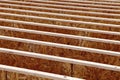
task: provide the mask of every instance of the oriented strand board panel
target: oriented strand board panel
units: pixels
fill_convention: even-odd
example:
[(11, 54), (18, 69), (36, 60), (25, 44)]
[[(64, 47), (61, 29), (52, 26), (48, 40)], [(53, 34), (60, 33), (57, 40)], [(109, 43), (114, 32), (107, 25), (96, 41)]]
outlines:
[(36, 77), (33, 76), (20, 74), (11, 72), (0, 71), (1, 72), (0, 76), (1, 74), (0, 79), (3, 80), (50, 80), (52, 79), (48, 79)]
[[(8, 26), (14, 28), (20, 28), (36, 30), (41, 31), (46, 31), (50, 32), (66, 34), (70, 34), (78, 36), (84, 36), (98, 38), (116, 40), (120, 41), (120, 35), (115, 35), (98, 33), (88, 32), (83, 31), (69, 30), (57, 28), (46, 27), (45, 25), (41, 25), (39, 23), (43, 24), (56, 25), (57, 27), (62, 26), (64, 27), (83, 28), (99, 30), (104, 30), (109, 31), (120, 32), (120, 27), (119, 29), (120, 23), (120, 11), (117, 12), (120, 8), (106, 8), (104, 6), (109, 6), (105, 4), (101, 4), (103, 7), (97, 6), (98, 7), (88, 6), (89, 5), (83, 6), (79, 6), (79, 8), (76, 8), (80, 4), (85, 4), (88, 2), (84, 2), (68, 1), (70, 4), (64, 4), (67, 2), (66, 0), (49, 0), (53, 2), (46, 1), (41, 1), (37, 2), (33, 0), (32, 1), (28, 0), (23, 0), (15, 1), (17, 0), (13, 0), (11, 1), (0, 1), (0, 26)], [(34, 58), (15, 55), (12, 55), (4, 53), (0, 53), (0, 64), (2, 64), (14, 66), (36, 70), (49, 72), (64, 75), (81, 78), (88, 80), (120, 80), (120, 72), (115, 71), (96, 68), (79, 65), (75, 65), (67, 63), (58, 62), (54, 61), (39, 59)], [(45, 54), (53, 55), (63, 57), (65, 57), (77, 59), (90, 61), (108, 64), (120, 66), (120, 57), (118, 57), (107, 55), (91, 53), (87, 52), (60, 48), (43, 45), (32, 44), (28, 43), (16, 42), (18, 41), (2, 40), (0, 38), (0, 47), (5, 48), (20, 50), (34, 52)], [(120, 52), (120, 45), (118, 44), (110, 44), (108, 43), (91, 41), (79, 39), (74, 39), (63, 37), (53, 36), (40, 34), (37, 34), (22, 32), (7, 30), (0, 29), (0, 35), (30, 39), (41, 41), (45, 41), (50, 42), (72, 45), (84, 47), (94, 48), (107, 50)], [(0, 80), (51, 80), (49, 79), (40, 78), (33, 76), (25, 75), (11, 72), (1, 71), (0, 72)], [(51, 13), (61, 14), (62, 15), (48, 14)], [(28, 13), (27, 11), (37, 11), (33, 13), (32, 12)], [(81, 17), (81, 18), (78, 16), (86, 16), (86, 18)], [(26, 10), (26, 12), (22, 11), (20, 13), (20, 10)], [(8, 8), (13, 9), (11, 10), (5, 10)], [(23, 22), (19, 23), (18, 24), (17, 20)], [(91, 2), (87, 4), (91, 4), (94, 2)], [(112, 9), (110, 10), (103, 10), (105, 9)], [(74, 17), (72, 17), (69, 15), (74, 15)], [(20, 2), (18, 1), (22, 1), (26, 3)], [(41, 13), (39, 12), (44, 12), (45, 14)], [(95, 17), (94, 19), (89, 17)], [(31, 26), (30, 22), (33, 22)], [(13, 10), (14, 9), (20, 9), (18, 10)], [(58, 2), (56, 4), (54, 1)], [(31, 3), (27, 4), (29, 1)], [(5, 5), (7, 4), (12, 4), (10, 5)], [(53, 6), (53, 5), (57, 5), (58, 6)], [(66, 6), (67, 7), (62, 7), (62, 6)], [(80, 8), (80, 7), (84, 7), (85, 8)], [(36, 25), (36, 23), (39, 24), (39, 25)], [(62, 4), (58, 3), (62, 2)], [(73, 3), (75, 5), (71, 5)], [(6, 8), (6, 9), (2, 9), (2, 8)], [(105, 19), (103, 18), (107, 18), (107, 20)], [(72, 6), (75, 8), (70, 7)], [(119, 1), (118, 4), (120, 4)], [(86, 9), (89, 8), (91, 9)], [(98, 9), (93, 9), (96, 8)], [(100, 11), (98, 10), (101, 9)], [(4, 14), (7, 13), (9, 14)], [(12, 20), (14, 21), (9, 21)]]
[[(109, 15), (113, 13), (109, 12), (109, 14), (107, 13), (108, 14), (104, 13), (98, 14), (99, 12), (98, 13), (94, 12), (88, 12), (88, 10), (91, 10), (92, 8), (87, 10), (87, 11), (83, 11), (81, 10), (77, 11), (73, 10), (63, 9), (59, 8), (61, 9), (52, 8), (49, 8), (49, 9), (45, 7), (41, 7), (39, 6), (37, 7), (36, 5), (32, 6), (29, 6), (29, 3), (26, 7), (26, 5), (23, 5), (21, 6), (22, 3), (18, 4), (18, 2), (16, 6), (12, 5), (7, 5), (3, 4), (5, 2), (1, 2), (3, 3), (1, 5), (0, 3), (0, 7), (12, 8), (19, 9), (27, 10), (38, 11), (50, 12), (59, 13), (70, 14), (77, 15), (90, 16), (102, 17), (107, 18), (119, 19), (120, 17), (120, 16), (115, 16), (120, 14), (118, 13), (111, 16)], [(104, 12), (106, 11), (105, 9)]]
[(5, 71), (0, 71), (0, 79), (3, 80), (7, 80), (7, 76), (6, 78), (7, 75), (7, 72)]

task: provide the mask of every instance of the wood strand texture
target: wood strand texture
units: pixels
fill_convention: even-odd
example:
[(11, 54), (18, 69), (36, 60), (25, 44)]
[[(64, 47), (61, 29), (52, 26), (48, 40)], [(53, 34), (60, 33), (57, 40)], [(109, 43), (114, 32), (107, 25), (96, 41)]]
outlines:
[[(0, 34), (1, 36), (5, 36), (21, 38), (41, 41), (50, 42), (69, 45), (84, 47), (91, 48), (100, 49), (104, 50), (120, 52), (120, 45), (118, 44), (113, 44), (102, 42), (91, 41), (87, 40), (70, 38), (59, 36), (54, 36), (42, 34), (38, 34), (18, 31), (3, 29), (2, 27), (16, 28), (21, 29), (40, 31), (47, 32), (70, 35), (87, 37), (103, 39), (120, 41), (120, 35), (117, 35), (101, 33), (98, 32), (94, 33), (94, 29), (95, 30), (105, 31), (109, 31), (108, 33), (116, 32), (119, 34), (120, 32), (120, 2), (116, 0), (111, 1), (103, 0), (9, 0), (0, 0)], [(120, 80), (120, 73), (119, 71), (115, 71), (97, 68), (98, 67), (90, 67), (86, 66), (60, 62), (43, 59), (28, 57), (0, 52), (0, 64), (29, 69), (47, 72), (63, 75), (65, 75), (73, 77), (82, 78), (86, 80)], [(83, 51), (67, 49), (63, 48), (50, 46), (27, 43), (20, 42), (0, 39), (0, 48), (5, 48), (18, 50), (32, 52), (57, 56), (62, 57), (71, 58), (75, 59), (88, 61), (113, 65), (120, 66), (120, 57), (118, 56), (114, 56), (102, 54), (92, 53)], [(0, 73), (0, 80), (52, 80), (50, 79), (49, 79), (38, 77), (23, 74), (5, 71), (1, 70)], [(66, 27), (77, 28), (88, 29), (93, 30), (93, 32), (88, 31), (76, 30), (60, 28), (59, 27)]]

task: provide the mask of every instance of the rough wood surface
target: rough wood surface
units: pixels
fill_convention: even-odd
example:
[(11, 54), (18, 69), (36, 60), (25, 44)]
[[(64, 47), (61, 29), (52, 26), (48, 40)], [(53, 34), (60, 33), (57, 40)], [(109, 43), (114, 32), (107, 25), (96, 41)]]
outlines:
[(33, 76), (20, 74), (11, 72), (1, 71), (0, 72), (0, 80), (50, 80), (52, 79), (41, 78)]
[[(17, 14), (28, 15), (32, 16), (45, 17), (52, 18), (63, 19), (70, 20), (83, 21), (93, 22), (104, 23), (115, 24), (119, 25), (120, 23), (119, 19), (118, 21), (114, 21), (114, 20), (109, 21), (109, 19), (107, 20), (101, 19), (100, 21), (99, 17), (97, 20), (96, 18), (94, 19), (87, 17), (89, 18), (85, 17), (87, 18), (83, 18), (81, 17), (80, 19), (80, 16), (76, 17), (78, 16), (70, 17), (72, 16), (67, 16), (59, 15), (61, 16), (51, 14), (47, 13), (49, 14), (45, 13), (46, 14), (41, 13), (37, 14), (39, 13), (29, 13), (22, 11), (24, 12), (10, 10), (0, 10), (0, 12), (10, 13)], [(2, 16), (2, 15), (1, 14), (1, 16)]]
[(65, 11), (64, 9), (64, 11), (60, 10), (55, 10), (49, 9), (51, 10), (47, 10), (44, 8), (32, 8), (26, 7), (20, 6), (22, 7), (18, 6), (20, 7), (12, 6), (2, 5), (1, 3), (0, 7), (12, 8), (19, 9), (29, 10), (38, 11), (50, 12), (59, 13), (70, 14), (77, 15), (86, 16), (90, 16), (101, 17), (108, 18), (119, 19), (120, 17), (120, 16), (113, 16), (101, 14), (92, 14), (85, 12), (87, 13), (78, 12), (74, 12), (74, 9), (73, 12), (69, 11)]
[(6, 80), (7, 77), (5, 76), (7, 76), (7, 72), (2, 70), (0, 70), (0, 80)]
[[(28, 18), (15, 16), (9, 16), (11, 15), (7, 16), (8, 15), (5, 16), (1, 14), (0, 18), (8, 19), (17, 20), (23, 21), (34, 22), (39, 23), (52, 24), (66, 26), (78, 27), (83, 28), (97, 29), (101, 30), (114, 31), (118, 31), (119, 32), (120, 31), (118, 27), (110, 27), (110, 25), (106, 26), (107, 25), (103, 25), (97, 24), (99, 25), (95, 24), (89, 24), (78, 22), (72, 22), (66, 21), (60, 20), (62, 21), (55, 20), (51, 20), (43, 19), (39, 18), (39, 19), (32, 18)], [(5, 25), (7, 25), (6, 23)]]
[[(87, 80), (120, 80), (120, 73), (118, 72), (100, 69), (96, 68), (70, 64), (66, 63), (62, 63), (53, 61), (39, 59), (14, 55), (4, 54), (6, 53), (0, 53), (0, 64), (3, 64), (15, 66), (31, 69), (43, 71), (59, 74), (83, 78)], [(65, 49), (47, 46), (30, 44), (18, 42), (11, 41), (5, 40), (0, 40), (0, 47), (13, 49), (20, 50), (35, 52), (45, 54), (53, 55), (78, 59), (91, 61), (108, 64), (120, 66), (120, 58), (106, 55), (97, 54), (80, 51)], [(0, 30), (0, 35), (10, 36), (14, 37), (18, 37), (37, 40), (53, 42), (71, 45), (81, 46), (86, 47), (102, 49), (116, 51), (120, 52), (120, 45), (107, 44), (98, 42), (94, 42), (82, 40), (77, 40), (66, 38), (58, 37), (54, 37), (42, 35), (37, 35), (28, 33), (18, 32), (6, 30)], [(89, 32), (66, 30), (51, 28), (47, 28), (43, 26), (38, 26), (26, 24), (13, 23), (13, 22), (0, 21), (0, 25), (2, 26), (6, 26), (22, 28), (29, 29), (45, 31), (61, 33), (68, 34), (80, 35), (85, 36), (101, 38), (117, 40), (120, 40), (120, 36), (115, 36), (100, 34)], [(112, 28), (103, 26), (99, 26), (87, 24), (83, 24), (67, 22), (53, 21), (38, 19), (27, 18), (21, 17), (23, 18), (11, 16), (5, 16), (1, 14), (0, 13), (0, 18), (16, 20), (20, 20), (25, 21), (43, 23), (50, 24), (54, 24), (58, 25), (67, 26), (77, 27), (88, 28), (103, 30), (113, 31), (117, 31), (120, 32), (120, 28)], [(29, 10), (38, 11), (48, 12), (59, 13), (69, 14), (89, 16), (94, 16), (108, 18), (120, 19), (120, 16), (110, 16), (99, 14), (98, 15), (86, 13), (85, 14), (76, 12), (71, 12), (59, 11), (49, 10), (28, 8), (20, 7), (16, 7), (10, 6), (0, 5), (0, 7), (5, 7), (9, 8), (9, 7), (17, 9)], [(10, 80), (46, 80), (48, 79), (38, 78), (36, 77), (9, 72), (0, 71), (0, 80)], [(88, 21), (90, 20), (88, 19), (65, 17), (57, 16), (37, 14), (30, 14), (23, 12), (23, 13), (16, 11), (10, 11), (0, 10), (0, 12), (12, 13), (25, 15), (40, 16), (52, 18), (59, 18), (69, 20), (76, 20), (76, 21), (80, 20), (84, 21)], [(97, 22), (109, 24), (115, 24), (119, 25), (120, 24), (119, 22), (100, 20), (92, 20), (92, 19), (89, 21), (95, 22)], [(75, 8), (74, 9), (68, 8), (63, 8), (65, 9), (80, 11), (85, 10), (83, 9), (79, 9), (79, 10)], [(52, 7), (58, 9), (63, 9), (60, 7), (55, 6), (57, 7)], [(39, 6), (37, 5), (31, 5), (34, 6)], [(46, 7), (50, 7), (51, 6), (44, 6)], [(19, 4), (19, 3), (13, 3), (15, 4)], [(20, 4), (20, 5), (24, 5), (22, 4)], [(30, 6), (30, 4), (27, 5)], [(88, 10), (91, 11), (93, 10)], [(97, 12), (99, 11), (94, 11)]]

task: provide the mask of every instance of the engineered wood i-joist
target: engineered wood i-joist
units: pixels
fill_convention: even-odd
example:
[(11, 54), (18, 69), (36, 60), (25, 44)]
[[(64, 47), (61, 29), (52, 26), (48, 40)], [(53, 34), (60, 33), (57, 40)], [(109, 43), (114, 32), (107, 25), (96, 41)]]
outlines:
[[(120, 4), (118, 3), (110, 2), (112, 3), (104, 2), (91, 1), (85, 0), (87, 1), (79, 0), (75, 0), (77, 1), (71, 0), (59, 0), (62, 2), (72, 2), (72, 4), (76, 3), (80, 3), (91, 4), (101, 4), (99, 5), (103, 4), (101, 5), (106, 5), (119, 6)], [(54, 1), (59, 1), (57, 0), (51, 0)], [(34, 1), (38, 1), (40, 0), (36, 0)]]
[(64, 19), (74, 20), (83, 21), (95, 22), (104, 23), (119, 24), (120, 22), (120, 20), (118, 19), (111, 19), (98, 17), (97, 19), (96, 17), (82, 16), (73, 15), (65, 14), (59, 14), (55, 13), (43, 12), (34, 11), (26, 10), (17, 9), (3, 8), (1, 6), (0, 11), (2, 12), (6, 12), (4, 13), (0, 13), (5, 15), (7, 13), (11, 13), (15, 14), (13, 13), (17, 14), (30, 15), (35, 16), (39, 16), (40, 18), (40, 16), (53, 18)]
[[(81, 10), (81, 8), (84, 8), (85, 6), (84, 7), (81, 7), (79, 6), (78, 8), (77, 6), (72, 6), (71, 5), (68, 7), (68, 6), (65, 7), (64, 5), (61, 4), (61, 5), (58, 5), (56, 6), (56, 4), (51, 5), (50, 2), (47, 3), (47, 0), (45, 4), (44, 3), (41, 3), (39, 2), (39, 3), (33, 3), (33, 2), (21, 2), (21, 1), (0, 1), (4, 3), (11, 3), (11, 4), (23, 4), (23, 5), (43, 6), (43, 7), (51, 7), (51, 8), (63, 8), (63, 9), (70, 9), (70, 10)], [(112, 11), (113, 10), (113, 13), (114, 11), (119, 11), (120, 8), (116, 6), (115, 7), (110, 7), (113, 8), (113, 9), (102, 9), (102, 10), (108, 10), (108, 11)], [(96, 9), (99, 9), (99, 8), (92, 8), (96, 10)], [(114, 8), (116, 8), (116, 10), (114, 10)], [(111, 6), (108, 6), (107, 8)], [(53, 3), (55, 3), (54, 1)], [(102, 6), (103, 8), (104, 6)], [(101, 10), (101, 7), (100, 10)], [(68, 3), (68, 4), (70, 4)], [(90, 9), (88, 8), (88, 9)], [(42, 1), (41, 1), (42, 2)], [(64, 3), (65, 4), (65, 3)], [(87, 5), (86, 5), (87, 6)], [(95, 5), (94, 5), (95, 6)], [(99, 5), (98, 5), (99, 6)], [(56, 7), (55, 7), (56, 6)], [(89, 6), (88, 6), (89, 7)], [(87, 8), (87, 7), (86, 7)]]
[[(26, 10), (40, 11), (50, 12), (61, 13), (70, 14), (74, 15), (72, 14), (77, 15), (81, 15), (90, 16), (103, 17), (111, 18), (115, 18), (119, 19), (119, 14), (115, 14), (109, 13), (110, 14), (106, 13), (95, 12), (81, 11), (80, 10), (78, 11), (73, 10), (61, 9), (52, 8), (40, 7), (31, 6), (21, 5), (23, 6), (16, 4), (18, 5), (14, 4), (15, 5), (9, 4), (5, 4), (4, 3), (0, 4), (1, 8), (2, 7), (14, 8), (21, 9), (26, 9), (24, 10), (28, 9)], [(89, 8), (89, 10), (90, 10), (90, 9)], [(98, 9), (97, 8), (97, 10), (98, 10)]]
[[(39, 0), (1, 0), (0, 3), (0, 58), (0, 62), (2, 71), (0, 73), (0, 79), (5, 80), (46, 80), (48, 79), (37, 77), (31, 76), (15, 73), (22, 69), (24, 74), (26, 70), (21, 68), (25, 68), (40, 71), (63, 75), (71, 76), (69, 80), (74, 79), (71, 77), (77, 77), (75, 80), (78, 78), (82, 78), (88, 80), (120, 80), (120, 74), (119, 69), (120, 63), (119, 59), (120, 51), (120, 9), (119, 7), (120, 3), (117, 1), (106, 1), (100, 0), (96, 1), (92, 0), (77, 1), (69, 0), (45, 0), (47, 1)], [(65, 80), (68, 78), (62, 76), (63, 80)], [(3, 66), (7, 64), (9, 66)], [(40, 59), (40, 55), (41, 57), (43, 59)]]
[(13, 14), (1, 13), (1, 17), (0, 15), (1, 18), (9, 19), (18, 20), (32, 22), (42, 23), (51, 24), (59, 25), (68, 26), (78, 27), (89, 28), (96, 29), (97, 26), (97, 29), (106, 30), (110, 29), (112, 31), (117, 31), (118, 30), (119, 32), (119, 25), (109, 24), (98, 23), (90, 22), (81, 21), (69, 20), (61, 19), (51, 18), (43, 17), (29, 16), (23, 15)]
[(120, 9), (119, 6), (109, 6), (103, 5), (105, 6), (101, 5), (97, 5), (87, 4), (87, 5), (83, 3), (83, 4), (78, 3), (80, 4), (70, 3), (66, 2), (68, 3), (64, 2), (60, 2), (54, 1), (35, 1), (37, 0), (31, 2), (40, 3), (52, 4), (63, 5), (71, 6), (75, 6), (78, 7), (76, 6), (83, 7), (87, 7), (85, 8), (89, 7), (96, 8), (101, 8), (99, 9), (103, 8), (104, 10), (104, 8), (109, 9)]
[[(40, 6), (40, 4), (37, 3), (31, 3), (31, 2), (26, 3), (26, 2), (20, 2), (20, 1), (18, 1), (16, 2), (16, 1), (1, 1), (2, 4), (1, 5), (3, 4), (3, 5), (10, 5), (10, 4), (14, 4), (15, 7), (16, 5), (22, 4), (23, 6), (30, 6), (31, 7), (32, 6), (32, 7), (44, 7), (45, 8), (45, 6)], [(89, 9), (94, 11), (95, 10), (99, 12), (99, 11), (107, 12), (108, 11), (109, 12), (110, 11), (112, 13), (112, 12), (116, 12), (117, 13), (118, 12), (119, 13), (119, 9), (118, 10), (113, 10), (113, 9), (99, 9), (99, 8), (90, 8), (89, 7), (84, 9), (84, 7), (81, 8), (81, 7), (78, 7), (79, 8), (79, 10), (83, 10), (83, 11), (85, 10), (88, 11)], [(60, 9), (66, 9), (64, 8), (66, 6), (58, 5), (60, 7)], [(51, 7), (50, 8), (56, 8), (56, 7), (52, 7), (52, 6), (55, 6), (55, 5), (50, 5), (49, 3), (48, 5), (50, 5)], [(36, 5), (30, 5), (30, 4), (36, 4)], [(41, 5), (46, 5), (46, 4), (41, 4)], [(75, 8), (73, 5), (72, 8)], [(71, 6), (69, 8), (71, 8)], [(100, 10), (98, 11), (98, 9)], [(75, 10), (75, 9), (72, 9)], [(38, 6), (37, 5), (38, 5)], [(47, 7), (46, 7), (47, 8)], [(70, 9), (69, 9), (70, 10)]]

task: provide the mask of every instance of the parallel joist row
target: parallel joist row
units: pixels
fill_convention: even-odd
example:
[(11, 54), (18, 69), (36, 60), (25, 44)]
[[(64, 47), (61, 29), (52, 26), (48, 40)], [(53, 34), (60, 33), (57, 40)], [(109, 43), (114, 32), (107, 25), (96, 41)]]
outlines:
[[(106, 62), (101, 61), (103, 56), (104, 57), (108, 57), (109, 55), (109, 59), (116, 58), (116, 60), (119, 60), (120, 52), (119, 53), (120, 41), (120, 9), (119, 7), (120, 3), (116, 3), (114, 4), (109, 2), (83, 1), (74, 1), (70, 0), (70, 1), (63, 0), (57, 1), (58, 0), (44, 1), (40, 0), (18, 1), (14, 1), (1, 0), (0, 3), (0, 48), (1, 46), (0, 51), (2, 55), (3, 53), (7, 54), (30, 57), (55, 61), (77, 65), (81, 65), (91, 67), (99, 68), (107, 70), (119, 72), (120, 70), (119, 64)], [(81, 79), (53, 74), (40, 71), (35, 71), (21, 68), (2, 65), (0, 65), (1, 70), (17, 72), (24, 74), (28, 74), (57, 80), (81, 80)], [(21, 47), (26, 47), (23, 45), (30, 46), (31, 46), (31, 48), (36, 48), (30, 50), (29, 47), (25, 49)], [(47, 48), (53, 49), (51, 53), (50, 53), (46, 51), (48, 49)], [(46, 49), (44, 52), (44, 50), (40, 49), (40, 51), (35, 49), (37, 48), (42, 48)], [(97, 59), (93, 59), (94, 57), (99, 58), (100, 56), (101, 55), (102, 55), (101, 59)], [(16, 47), (18, 46), (14, 44), (19, 44), (24, 46), (22, 46)], [(64, 51), (63, 55), (60, 55), (61, 51)], [(89, 55), (89, 57), (85, 56), (83, 55)], [(56, 53), (56, 50), (58, 50), (58, 53)], [(33, 46), (39, 46), (37, 47), (32, 47)], [(70, 56), (72, 55), (76, 55), (77, 56)], [(96, 3), (94, 4), (90, 5), (92, 4), (90, 3)], [(112, 36), (114, 38), (111, 40)], [(33, 50), (35, 52), (30, 52)], [(70, 59), (72, 58), (77, 58), (75, 59)], [(104, 47), (104, 46), (108, 46), (109, 47)], [(114, 48), (111, 46), (115, 46)], [(45, 52), (45, 54), (41, 53)], [(10, 45), (13, 44), (13, 46)], [(49, 54), (51, 55), (46, 55)]]
[[(93, 0), (95, 1), (89, 0), (74, 0), (76, 1), (72, 0), (61, 0), (61, 2), (69, 2), (76, 3), (80, 3), (93, 4), (99, 4), (106, 5), (119, 6), (120, 4), (116, 2), (120, 2), (118, 0), (114, 1), (116, 0), (108, 0), (109, 1), (108, 3), (107, 0), (105, 0), (103, 2), (101, 1), (97, 1)], [(39, 0), (34, 0), (37, 1), (41, 1)], [(56, 1), (58, 0), (53, 0)], [(110, 1), (111, 1), (112, 2), (110, 2)]]
[[(35, 8), (37, 7), (42, 7), (43, 8), (44, 7), (44, 8), (48, 8), (49, 9), (49, 8), (55, 8), (55, 9), (57, 8), (58, 10), (62, 8), (64, 10), (64, 9), (67, 9), (67, 11), (73, 11), (74, 10), (75, 12), (80, 12), (82, 10), (83, 12), (88, 12), (88, 11), (96, 12), (97, 13), (97, 12), (103, 12), (103, 13), (106, 12), (106, 13), (116, 13), (116, 14), (120, 12), (119, 9), (115, 10), (114, 9), (107, 9), (105, 8), (105, 9), (102, 9), (102, 8), (89, 8), (89, 7), (81, 7), (81, 6), (77, 7), (76, 6), (65, 6), (65, 5), (57, 5), (57, 4), (43, 4), (43, 3), (31, 3), (31, 2), (22, 2), (22, 1), (19, 1), (19, 2), (15, 1), (13, 2), (13, 1), (1, 1), (2, 4), (6, 3), (6, 5), (9, 5), (9, 4), (15, 4), (13, 5), (15, 7), (16, 5), (21, 5), (21, 4), (27, 8), (28, 6), (29, 8), (33, 7), (33, 9), (37, 10)], [(80, 10), (80, 11), (77, 10)], [(40, 8), (39, 8), (40, 9)], [(98, 10), (99, 9), (99, 10)], [(114, 14), (115, 15), (115, 14)]]
[[(69, 10), (71, 8), (75, 8), (76, 7), (78, 9), (84, 8), (82, 7), (83, 5), (85, 9), (87, 7), (93, 7), (93, 9), (94, 9), (101, 8), (99, 9), (103, 8), (108, 8), (108, 10), (114, 9), (120, 9), (119, 6), (109, 6), (103, 5), (105, 6), (101, 5), (94, 5), (90, 4), (92, 5), (88, 4), (87, 5), (85, 4), (78, 4), (74, 3), (62, 2), (48, 1), (33, 1), (31, 2), (35, 2), (37, 3), (25, 2), (19, 2), (21, 3), (24, 4), (29, 5), (27, 4), (32, 5), (41, 6), (39, 5), (43, 6), (47, 6), (45, 7), (49, 6), (52, 7), (56, 5), (57, 4), (56, 8), (57, 7), (68, 8), (68, 6), (65, 7), (64, 5), (70, 5)], [(14, 1), (9, 1), (11, 2), (7, 2), (5, 3), (10, 3), (15, 4), (13, 3), (18, 4), (20, 4), (16, 2), (18, 1), (14, 2), (16, 1), (12, 2)], [(52, 6), (49, 4), (54, 4)], [(5, 2), (5, 1), (4, 0), (4, 2)], [(45, 4), (44, 5), (44, 3), (45, 3)], [(73, 6), (73, 4), (74, 4), (74, 5)], [(64, 6), (61, 6), (62, 5)], [(94, 7), (95, 7), (96, 8), (94, 8)], [(109, 9), (109, 8), (110, 8), (111, 9)], [(104, 10), (105, 9), (103, 9), (103, 10)], [(117, 11), (118, 10), (116, 10), (116, 11)]]
[(4, 65), (0, 65), (0, 70), (5, 70), (6, 71), (19, 73), (29, 75), (33, 75), (34, 76), (48, 78), (54, 80), (85, 80), (83, 79), (75, 78), (67, 76), (54, 74), (40, 71), (38, 71), (27, 69), (16, 67), (8, 66)]
[(40, 3), (53, 4), (62, 5), (75, 6), (78, 8), (80, 8), (80, 6), (86, 7), (99, 8), (107, 8), (110, 9), (108, 8), (113, 9), (120, 9), (119, 6), (109, 6), (103, 5), (105, 6), (101, 5), (97, 5), (89, 4), (81, 3), (83, 4), (78, 3), (80, 4), (72, 3), (64, 2), (50, 1), (38, 1), (36, 0), (31, 2), (37, 2), (38, 5), (38, 2), (40, 6)]
[[(89, 13), (88, 10), (90, 10), (92, 9), (87, 9), (87, 10), (87, 11), (83, 11), (83, 9), (85, 9), (87, 8), (82, 8), (82, 10), (78, 10), (80, 11), (76, 10), (65, 9), (61, 7), (59, 8), (61, 9), (57, 9), (55, 6), (54, 8), (46, 7), (39, 5), (41, 6), (34, 6), (23, 4), (23, 2), (21, 2), (17, 4), (17, 3), (13, 5), (9, 3), (2, 2), (0, 5), (2, 6), (0, 7), (9, 7), (7, 8), (11, 7), (9, 8), (15, 8), (20, 9), (18, 8), (27, 10), (40, 11), (50, 12), (61, 13), (69, 14), (80, 15), (95, 16), (96, 16), (100, 17), (98, 16), (102, 17), (115, 18), (119, 19), (119, 11), (114, 10), (118, 13), (116, 14), (111, 13), (113, 12), (109, 12), (111, 10), (104, 10), (104, 12), (99, 12), (100, 10), (100, 8), (98, 12), (89, 11)], [(108, 12), (110, 13), (108, 15), (107, 11)], [(115, 17), (110, 17), (113, 16)], [(22, 7), (21, 5), (22, 3)], [(96, 10), (98, 10), (97, 8)], [(111, 11), (113, 11), (112, 9)], [(104, 13), (105, 11), (106, 13)]]

